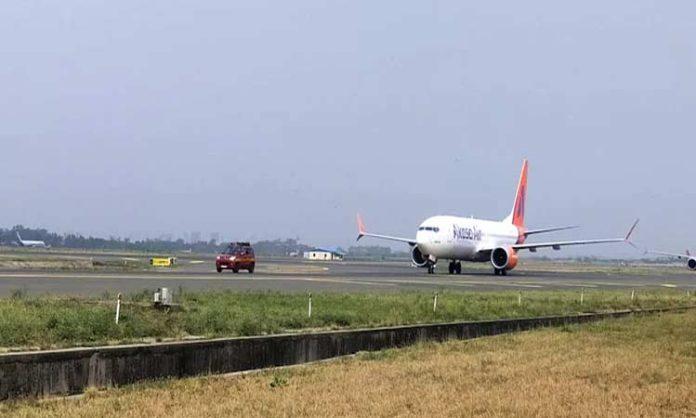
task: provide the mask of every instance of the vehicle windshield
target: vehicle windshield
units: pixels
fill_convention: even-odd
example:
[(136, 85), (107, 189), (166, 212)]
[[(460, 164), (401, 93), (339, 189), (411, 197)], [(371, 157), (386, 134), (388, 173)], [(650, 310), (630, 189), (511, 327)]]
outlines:
[(241, 246), (235, 245), (229, 245), (223, 252), (223, 254), (232, 255), (237, 255), (246, 253), (250, 253), (252, 252), (250, 247)]

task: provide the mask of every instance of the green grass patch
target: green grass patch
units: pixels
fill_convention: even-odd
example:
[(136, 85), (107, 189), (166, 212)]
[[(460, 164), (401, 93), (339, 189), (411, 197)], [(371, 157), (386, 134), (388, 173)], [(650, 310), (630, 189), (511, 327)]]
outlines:
[[(168, 312), (154, 309), (149, 304), (150, 292), (128, 296), (124, 301), (119, 324), (115, 324), (115, 296), (106, 294), (99, 298), (65, 299), (50, 297), (31, 297), (22, 292), (15, 292), (11, 298), (0, 299), (0, 347), (13, 348), (24, 347), (47, 348), (132, 342), (147, 339), (176, 339), (193, 336), (206, 337), (227, 337), (272, 334), (310, 329), (336, 329), (474, 320), (526, 317), (636, 308), (671, 307), (689, 304), (694, 301), (681, 292), (665, 290), (638, 293), (632, 302), (629, 291), (586, 291), (583, 305), (578, 292), (531, 291), (522, 293), (522, 304), (518, 299), (518, 292), (483, 292), (479, 293), (447, 292), (439, 293), (437, 310), (433, 311), (433, 293), (409, 292), (389, 294), (354, 294), (322, 293), (313, 295), (313, 315), (308, 317), (308, 295), (270, 292), (230, 292), (190, 293), (179, 290), (173, 300), (182, 308)], [(575, 332), (575, 327), (566, 327), (565, 332)]]

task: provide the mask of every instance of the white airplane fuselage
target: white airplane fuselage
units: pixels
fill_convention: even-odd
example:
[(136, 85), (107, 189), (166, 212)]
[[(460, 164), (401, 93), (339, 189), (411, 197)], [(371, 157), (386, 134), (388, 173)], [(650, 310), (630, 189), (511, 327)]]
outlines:
[(48, 248), (51, 247), (44, 242), (45, 241), (33, 240), (23, 240), (20, 235), (18, 231), (16, 234), (18, 240), (18, 244), (22, 247), (31, 248)]
[(419, 227), (416, 236), (417, 246), (423, 254), (428, 254), (430, 258), (477, 262), (485, 262), (490, 260), (486, 257), (481, 257), (480, 248), (488, 248), (507, 247), (521, 243), (521, 233), (517, 226), (501, 222), (451, 216), (437, 216), (426, 219)]
[(48, 248), (48, 246), (45, 242), (41, 241), (28, 241), (24, 240), (19, 242), (22, 247), (29, 248)]
[(670, 253), (655, 251), (646, 251), (646, 253), (651, 253), (659, 255), (671, 257), (676, 258), (682, 260), (686, 260), (686, 264), (689, 269), (696, 272), (696, 255), (692, 255), (688, 250), (683, 254), (674, 253)]

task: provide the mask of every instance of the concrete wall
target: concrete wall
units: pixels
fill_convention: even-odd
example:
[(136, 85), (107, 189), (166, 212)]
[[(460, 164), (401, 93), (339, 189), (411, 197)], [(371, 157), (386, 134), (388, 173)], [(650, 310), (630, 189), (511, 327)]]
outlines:
[[(631, 310), (611, 313), (504, 320), (393, 327), (386, 328), (269, 336), (141, 345), (73, 349), (0, 355), (0, 400), (28, 397), (77, 394), (89, 387), (114, 387), (152, 379), (226, 373), (303, 363), (352, 354), (361, 351), (372, 351), (395, 347), (402, 347), (423, 341), (443, 341), (451, 339), (465, 339), (564, 324), (579, 323), (629, 315)], [(663, 312), (667, 310), (648, 310), (641, 313)]]

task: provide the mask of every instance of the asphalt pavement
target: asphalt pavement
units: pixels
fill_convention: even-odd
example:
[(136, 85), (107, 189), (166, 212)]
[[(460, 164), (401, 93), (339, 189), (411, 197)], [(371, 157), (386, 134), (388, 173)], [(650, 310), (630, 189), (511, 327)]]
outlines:
[(572, 272), (536, 271), (531, 267), (520, 267), (505, 277), (494, 276), (487, 270), (477, 268), (467, 269), (466, 264), (462, 275), (437, 274), (429, 275), (423, 270), (413, 268), (406, 263), (314, 263), (284, 260), (260, 261), (254, 274), (225, 272), (220, 274), (215, 271), (212, 259), (181, 259), (176, 269), (149, 270), (121, 272), (98, 271), (88, 272), (14, 270), (0, 270), (0, 297), (9, 295), (18, 290), (34, 295), (44, 294), (78, 296), (98, 296), (107, 292), (128, 294), (165, 287), (175, 290), (182, 288), (188, 291), (216, 291), (220, 290), (298, 292), (377, 292), (454, 290), (472, 292), (477, 291), (603, 289), (644, 289), (671, 288), (696, 291), (696, 273), (676, 268), (668, 273), (652, 274), (635, 274), (628, 269), (624, 272)]

